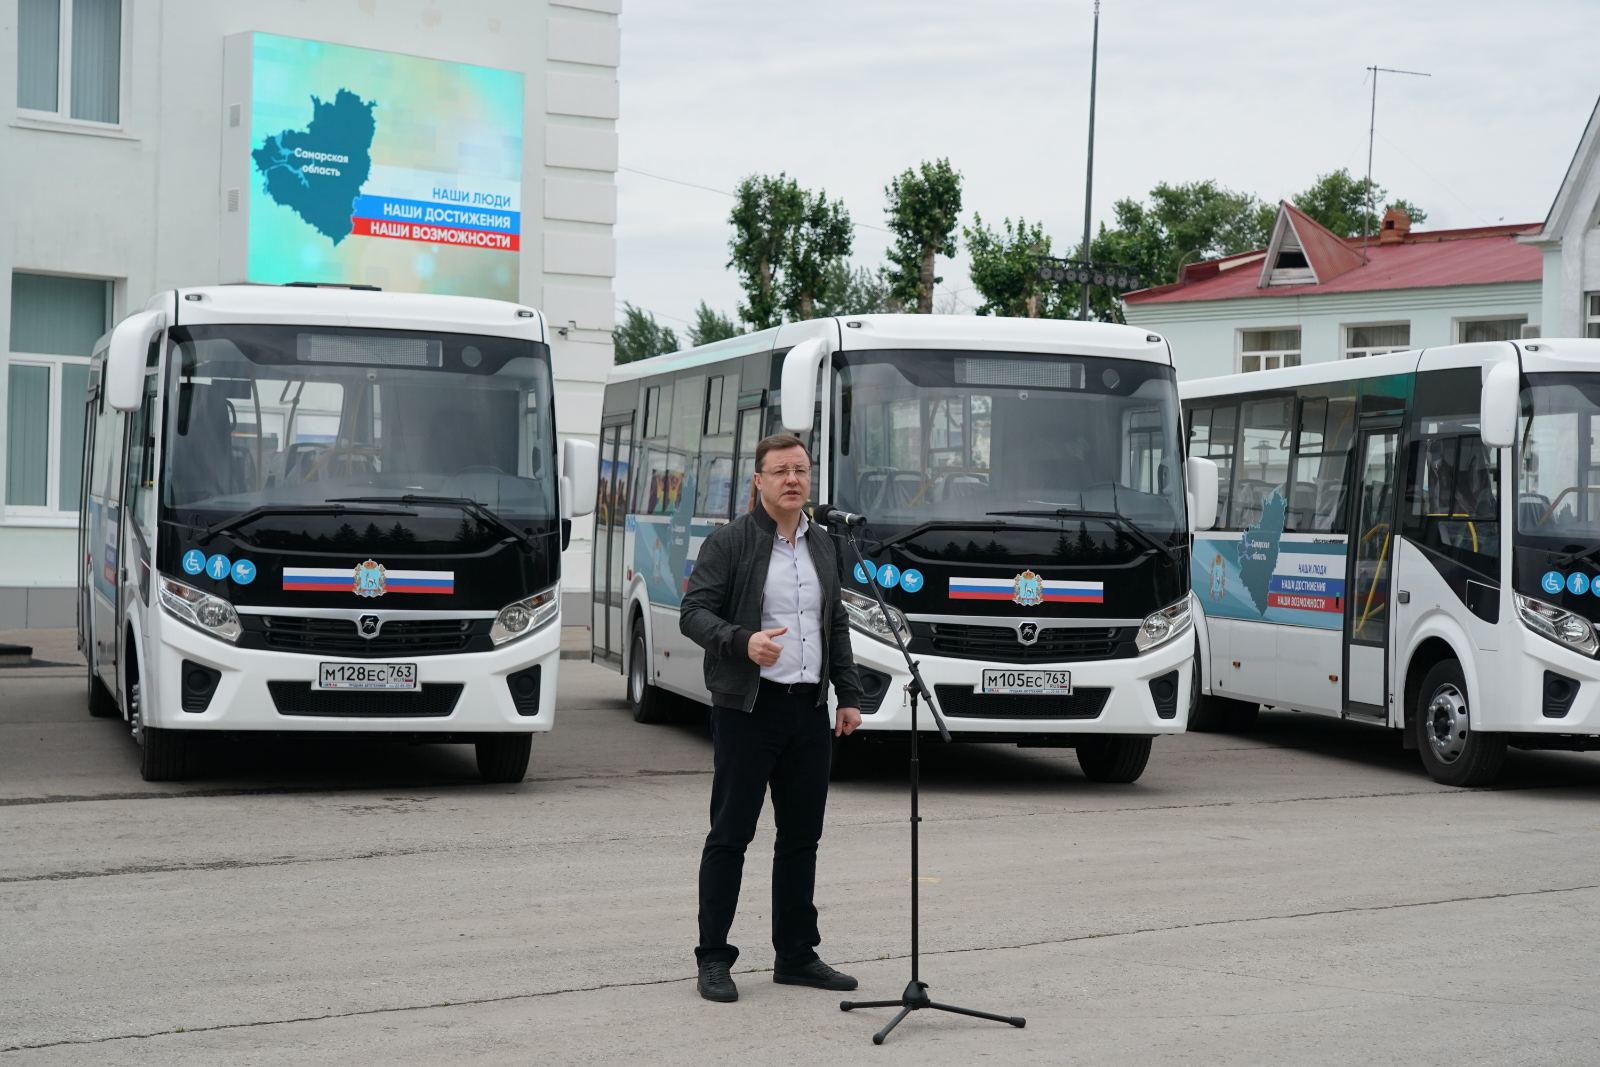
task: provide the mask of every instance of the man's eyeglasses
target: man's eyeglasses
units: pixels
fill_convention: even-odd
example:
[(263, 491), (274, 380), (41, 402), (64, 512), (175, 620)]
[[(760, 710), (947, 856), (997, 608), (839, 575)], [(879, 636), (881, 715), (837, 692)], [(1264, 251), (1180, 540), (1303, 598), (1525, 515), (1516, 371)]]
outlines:
[(785, 479), (792, 475), (796, 476), (802, 479), (809, 479), (813, 469), (808, 466), (797, 466), (784, 466), (760, 472), (767, 476)]

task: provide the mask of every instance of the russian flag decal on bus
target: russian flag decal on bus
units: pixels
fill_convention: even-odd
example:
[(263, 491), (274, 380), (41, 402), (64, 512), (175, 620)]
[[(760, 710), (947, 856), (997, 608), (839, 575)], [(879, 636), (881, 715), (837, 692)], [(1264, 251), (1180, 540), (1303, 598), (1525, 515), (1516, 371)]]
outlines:
[(980, 600), (1011, 601), (1028, 607), (1041, 603), (1103, 603), (1103, 582), (1051, 580), (1042, 579), (1029, 570), (1013, 579), (965, 577), (953, 577), (948, 580), (949, 596), (951, 600)]
[(288, 591), (351, 592), (359, 596), (370, 598), (392, 593), (425, 594), (454, 594), (454, 571), (390, 570), (369, 559), (354, 568), (328, 568), (284, 567), (282, 577), (282, 589)]

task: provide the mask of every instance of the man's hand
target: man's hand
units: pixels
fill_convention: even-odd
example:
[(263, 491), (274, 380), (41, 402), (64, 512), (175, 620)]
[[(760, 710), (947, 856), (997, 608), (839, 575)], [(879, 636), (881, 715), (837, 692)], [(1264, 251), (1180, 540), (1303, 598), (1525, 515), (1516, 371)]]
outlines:
[(842, 707), (837, 708), (837, 715), (835, 731), (836, 736), (850, 735), (860, 726), (862, 719), (860, 710), (855, 707)]
[(747, 653), (749, 658), (760, 667), (770, 667), (776, 664), (780, 657), (782, 645), (773, 639), (787, 633), (787, 626), (753, 633), (748, 643)]

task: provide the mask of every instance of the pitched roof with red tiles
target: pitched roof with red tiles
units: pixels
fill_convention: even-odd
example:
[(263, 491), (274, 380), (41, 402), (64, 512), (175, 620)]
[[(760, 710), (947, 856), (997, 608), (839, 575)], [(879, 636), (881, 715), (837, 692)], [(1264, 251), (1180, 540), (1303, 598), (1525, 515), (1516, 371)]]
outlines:
[[(1540, 224), (1518, 224), (1427, 232), (1410, 232), (1397, 242), (1380, 244), (1376, 236), (1368, 240), (1365, 263), (1342, 270), (1325, 282), (1261, 287), (1263, 249), (1185, 266), (1178, 282), (1129, 293), (1122, 298), (1129, 305), (1139, 305), (1296, 296), (1532, 281), (1542, 280), (1543, 261), (1540, 249), (1517, 241), (1518, 235), (1539, 232)], [(1307, 239), (1313, 231), (1295, 218), (1296, 230), (1303, 244), (1318, 244), (1315, 252), (1307, 248), (1308, 259), (1337, 262), (1361, 253), (1361, 239), (1338, 238), (1286, 203), (1284, 207), (1344, 247), (1342, 255), (1319, 236)]]

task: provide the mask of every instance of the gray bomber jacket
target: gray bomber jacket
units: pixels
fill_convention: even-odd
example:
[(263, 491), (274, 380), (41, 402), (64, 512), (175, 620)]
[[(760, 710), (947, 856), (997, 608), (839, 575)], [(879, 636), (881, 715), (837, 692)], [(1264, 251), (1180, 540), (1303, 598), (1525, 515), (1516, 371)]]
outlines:
[[(761, 627), (762, 606), (776, 523), (758, 502), (752, 510), (717, 529), (703, 542), (681, 603), (680, 631), (704, 649), (704, 679), (715, 706), (752, 711), (760, 681), (760, 668), (748, 657), (748, 641)], [(823, 651), (818, 704), (825, 703), (827, 686), (831, 680), (840, 706), (860, 706), (861, 690), (851, 651), (848, 622), (842, 602), (839, 548), (824, 527), (813, 524), (806, 541), (821, 585)]]

